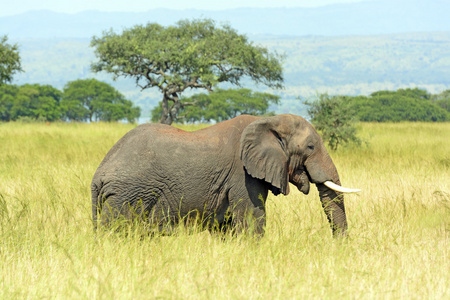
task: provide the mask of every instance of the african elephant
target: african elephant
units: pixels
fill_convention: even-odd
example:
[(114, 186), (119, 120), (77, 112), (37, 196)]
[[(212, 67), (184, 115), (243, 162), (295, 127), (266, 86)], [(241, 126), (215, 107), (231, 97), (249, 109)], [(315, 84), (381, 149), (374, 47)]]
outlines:
[(200, 216), (210, 230), (231, 228), (238, 233), (253, 226), (253, 232), (263, 235), (265, 223), (265, 202), (269, 190), (274, 194), (289, 194), (289, 181), (305, 194), (309, 192), (310, 182), (316, 184), (322, 204), (335, 236), (346, 235), (347, 225), (343, 195), (345, 188), (341, 188), (338, 173), (318, 133), (306, 120), (298, 116), (286, 114), (270, 117), (259, 117), (243, 115), (194, 132), (187, 132), (167, 125), (157, 124), (143, 124), (130, 131), (117, 142), (107, 154), (96, 171), (91, 185), (94, 226), (107, 226), (120, 217), (132, 221), (137, 217), (151, 228), (163, 230), (167, 224), (174, 224), (183, 219)]

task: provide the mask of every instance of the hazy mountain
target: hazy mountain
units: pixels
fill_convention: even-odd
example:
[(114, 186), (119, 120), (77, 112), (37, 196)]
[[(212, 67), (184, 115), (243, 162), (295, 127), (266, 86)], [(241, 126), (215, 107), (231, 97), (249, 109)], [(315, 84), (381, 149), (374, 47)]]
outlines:
[(364, 35), (435, 31), (450, 31), (450, 0), (421, 0), (412, 2), (407, 0), (384, 0), (334, 5), (312, 8), (244, 8), (220, 11), (182, 10), (157, 9), (139, 13), (111, 13), (95, 11), (88, 11), (76, 14), (67, 14), (48, 11), (34, 11), (19, 15), (0, 18), (0, 35), (6, 34), (14, 38), (59, 38), (63, 37), (80, 38), (89, 38), (95, 35), (99, 35), (104, 30), (111, 28), (118, 30), (138, 24), (153, 22), (168, 25), (185, 18), (200, 18), (207, 17), (222, 22), (228, 22), (241, 33), (254, 34), (289, 35), (293, 36), (314, 35), (334, 36), (339, 35)]
[[(313, 36), (297, 37), (253, 36), (254, 42), (287, 56), (284, 65), (285, 89), (277, 92), (283, 100), (278, 112), (294, 112), (300, 102), (296, 100), (298, 96), (306, 97), (324, 92), (349, 95), (368, 94), (382, 89), (394, 90), (407, 87), (422, 87), (435, 94), (450, 88), (450, 32), (445, 33), (415, 33), (391, 35), (327, 37)], [(90, 63), (96, 59), (89, 45), (90, 39), (23, 39), (19, 40), (22, 63), (25, 72), (13, 77), (16, 84), (32, 83), (49, 84), (61, 90), (68, 81), (95, 77), (111, 84), (124, 94), (129, 99), (138, 104), (148, 113), (149, 109), (162, 98), (157, 89), (141, 91), (132, 80), (123, 78), (113, 81), (110, 74), (94, 74), (90, 72)], [(255, 86), (247, 81), (244, 86), (258, 90), (272, 92), (263, 86)]]

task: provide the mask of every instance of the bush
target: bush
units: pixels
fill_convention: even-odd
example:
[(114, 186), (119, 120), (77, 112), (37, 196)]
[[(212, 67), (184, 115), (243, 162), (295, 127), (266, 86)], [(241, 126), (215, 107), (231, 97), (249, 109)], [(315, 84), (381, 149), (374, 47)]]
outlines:
[(357, 130), (354, 125), (357, 120), (354, 117), (355, 113), (348, 98), (344, 96), (330, 96), (326, 94), (321, 94), (316, 101), (311, 102), (307, 101), (302, 102), (308, 106), (308, 113), (311, 118), (311, 122), (322, 135), (323, 140), (332, 150), (336, 150), (341, 145), (352, 143), (359, 145), (361, 144), (361, 140), (356, 135)]

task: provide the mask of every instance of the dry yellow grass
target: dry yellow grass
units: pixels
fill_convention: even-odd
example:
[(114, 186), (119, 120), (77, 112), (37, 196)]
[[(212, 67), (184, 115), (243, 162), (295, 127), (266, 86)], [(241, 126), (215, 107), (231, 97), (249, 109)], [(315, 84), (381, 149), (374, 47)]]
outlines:
[(450, 124), (403, 123), (397, 124), (360, 124), (362, 135), (370, 139), (370, 147), (357, 149), (347, 148), (332, 154), (344, 185), (364, 189), (360, 194), (345, 197), (351, 237), (345, 240), (333, 240), (315, 188), (308, 196), (293, 191), (288, 197), (269, 197), (267, 205), (268, 215), (267, 234), (260, 242), (246, 236), (222, 240), (205, 232), (187, 234), (181, 229), (171, 237), (140, 238), (136, 231), (127, 236), (106, 232), (95, 237), (92, 230), (89, 185), (96, 168), (108, 150), (133, 125), (111, 124), (9, 124), (0, 124), (0, 298), (104, 299), (151, 298), (176, 299), (302, 299), (306, 298), (355, 299), (444, 299), (450, 297)]

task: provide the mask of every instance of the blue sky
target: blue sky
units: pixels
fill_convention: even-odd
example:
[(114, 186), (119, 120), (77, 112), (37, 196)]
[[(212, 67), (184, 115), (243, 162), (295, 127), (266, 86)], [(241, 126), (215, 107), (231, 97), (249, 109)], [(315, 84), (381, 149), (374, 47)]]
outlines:
[(361, 2), (370, 0), (218, 0), (123, 0), (0, 0), (0, 16), (6, 16), (20, 14), (32, 10), (51, 10), (56, 12), (73, 13), (90, 10), (129, 12), (139, 12), (146, 11), (157, 8), (184, 9), (217, 10), (230, 9), (240, 7), (312, 7), (323, 6), (332, 4)]

